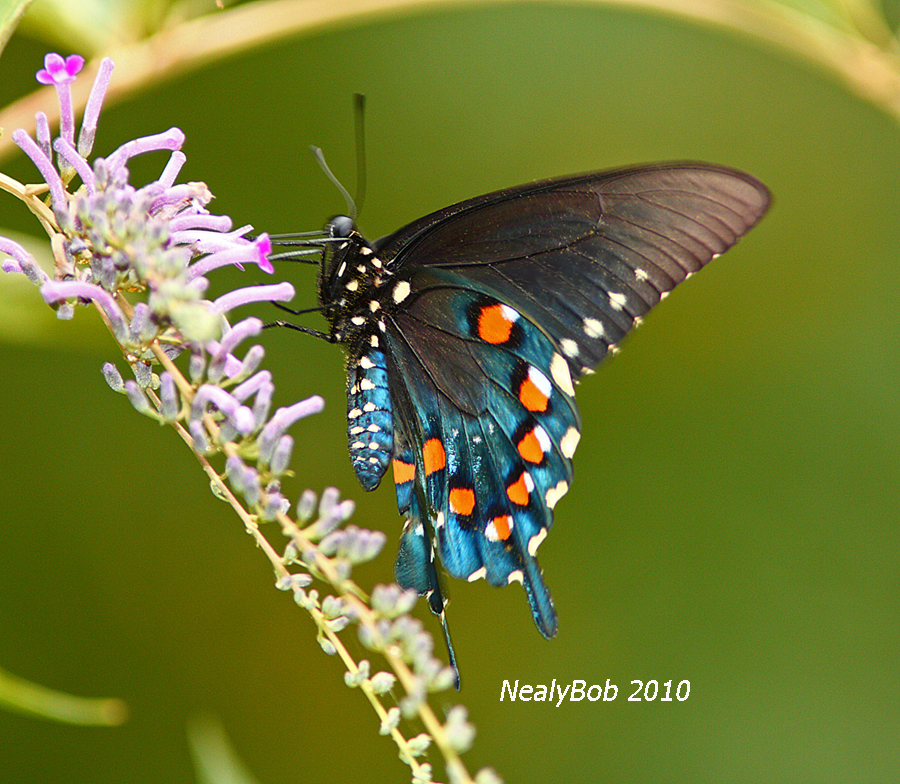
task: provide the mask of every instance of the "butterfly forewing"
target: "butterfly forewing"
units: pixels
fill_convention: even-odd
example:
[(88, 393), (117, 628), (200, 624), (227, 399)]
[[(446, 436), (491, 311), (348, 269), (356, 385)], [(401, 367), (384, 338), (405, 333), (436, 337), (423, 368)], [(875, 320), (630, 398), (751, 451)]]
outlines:
[(335, 340), (349, 344), (348, 425), (354, 467), (367, 490), (379, 484), (391, 452), (399, 508), (407, 517), (396, 568), (398, 583), (428, 595), (432, 610), (442, 614), (444, 600), (433, 561), (435, 548), (449, 574), (469, 581), (484, 578), (494, 585), (523, 582), (537, 627), (548, 637), (556, 633), (556, 614), (535, 556), (551, 525), (554, 507), (570, 486), (580, 424), (572, 380), (591, 370), (674, 287), (732, 245), (764, 215), (770, 199), (765, 186), (741, 172), (703, 164), (671, 164), (576, 176), (526, 185), (462, 202), (422, 218), (369, 246), (357, 233), (327, 253), (322, 269), (329, 283), (319, 291)]

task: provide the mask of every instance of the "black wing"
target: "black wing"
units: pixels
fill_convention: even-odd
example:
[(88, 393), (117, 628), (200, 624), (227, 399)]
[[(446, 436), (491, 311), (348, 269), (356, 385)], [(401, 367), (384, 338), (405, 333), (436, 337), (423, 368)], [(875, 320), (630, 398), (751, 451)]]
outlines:
[(478, 290), (490, 292), (537, 324), (557, 342), (575, 377), (593, 368), (651, 307), (683, 280), (730, 247), (760, 219), (770, 204), (769, 190), (757, 180), (736, 170), (687, 162), (588, 174), (540, 182), (477, 197), (425, 216), (375, 243), (376, 253), (397, 276), (408, 272), (415, 291), (415, 270), (420, 267), (456, 268)]

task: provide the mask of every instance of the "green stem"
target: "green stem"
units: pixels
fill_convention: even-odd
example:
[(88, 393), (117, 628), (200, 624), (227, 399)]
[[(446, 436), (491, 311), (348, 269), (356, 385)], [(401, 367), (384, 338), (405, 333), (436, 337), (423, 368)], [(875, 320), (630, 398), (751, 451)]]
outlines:
[[(455, 10), (484, 5), (473, 0), (342, 0), (261, 0), (220, 13), (204, 16), (164, 29), (147, 39), (102, 53), (116, 62), (116, 77), (109, 89), (106, 101), (116, 101), (140, 89), (166, 80), (273, 41), (339, 27), (358, 26), (380, 19), (442, 9)], [(710, 26), (726, 32), (741, 34), (811, 63), (842, 82), (846, 88), (879, 108), (900, 124), (900, 56), (896, 39), (884, 23), (876, 29), (869, 13), (864, 26), (870, 37), (837, 27), (771, 0), (544, 0), (549, 5), (554, 4), (612, 8), (670, 16), (692, 24)], [(33, 130), (35, 112), (57, 103), (47, 98), (50, 88), (41, 88), (0, 111), (0, 128)], [(72, 84), (72, 99), (76, 112), (82, 110), (102, 56), (97, 57), (85, 66), (84, 77)], [(7, 134), (0, 138), (0, 162), (10, 155), (15, 148)], [(491, 0), (497, 6), (519, 0)], [(48, 113), (51, 125), (59, 120), (57, 115)]]
[(113, 698), (92, 699), (79, 697), (51, 689), (18, 677), (0, 668), (0, 705), (9, 709), (70, 724), (100, 726), (119, 726), (127, 719), (127, 706), (122, 700)]

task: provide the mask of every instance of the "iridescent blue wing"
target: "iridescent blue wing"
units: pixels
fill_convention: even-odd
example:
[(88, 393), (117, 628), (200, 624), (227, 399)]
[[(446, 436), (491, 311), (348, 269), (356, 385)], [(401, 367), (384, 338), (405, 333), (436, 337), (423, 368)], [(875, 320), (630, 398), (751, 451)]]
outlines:
[[(408, 309), (387, 316), (384, 345), (391, 364), (389, 371), (396, 434), (408, 446), (395, 454), (394, 471), (401, 511), (409, 514), (405, 537), (396, 571), (399, 584), (438, 596), (440, 587), (429, 584), (425, 574), (432, 536), (444, 568), (453, 576), (471, 581), (482, 578), (497, 586), (516, 581), (524, 583), (538, 628), (548, 637), (556, 633), (556, 616), (534, 555), (551, 522), (550, 510), (568, 485), (578, 422), (568, 368), (560, 357), (554, 367), (558, 380), (548, 368), (555, 353), (551, 341), (533, 325), (518, 324), (516, 346), (483, 345), (478, 337), (479, 316), (504, 306), (444, 272), (423, 271), (415, 283), (415, 300)], [(537, 365), (548, 367), (546, 375)]]

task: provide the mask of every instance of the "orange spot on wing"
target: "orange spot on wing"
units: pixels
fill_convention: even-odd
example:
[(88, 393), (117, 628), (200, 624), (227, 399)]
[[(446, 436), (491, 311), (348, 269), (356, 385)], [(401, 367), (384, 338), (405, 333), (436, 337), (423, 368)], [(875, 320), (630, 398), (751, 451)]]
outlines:
[(527, 410), (534, 412), (542, 412), (546, 411), (549, 399), (535, 384), (530, 377), (526, 377), (520, 386), (519, 391), (519, 397), (520, 401)]
[(392, 464), (395, 483), (399, 485), (411, 481), (414, 477), (415, 469), (414, 464), (404, 462), (395, 458), (392, 460)]
[(452, 512), (461, 515), (470, 515), (474, 509), (475, 501), (474, 490), (467, 488), (455, 488), (450, 490), (449, 497), (449, 505)]
[(499, 304), (482, 307), (479, 315), (477, 328), (479, 337), (489, 343), (497, 345), (505, 343), (510, 339), (514, 322), (508, 319), (503, 311), (503, 306)]
[(522, 458), (531, 463), (538, 464), (543, 460), (544, 453), (540, 443), (533, 429), (532, 428), (519, 442), (517, 446), (518, 451)]
[(507, 496), (512, 502), (520, 506), (527, 506), (529, 501), (529, 491), (526, 482), (526, 474), (523, 472), (517, 481), (507, 487)]
[(509, 538), (511, 534), (512, 520), (508, 515), (495, 517), (492, 521), (499, 540), (504, 541)]
[(423, 449), (423, 458), (426, 477), (431, 474), (444, 468), (446, 464), (446, 456), (444, 448), (440, 439), (436, 438), (432, 438), (425, 443)]

